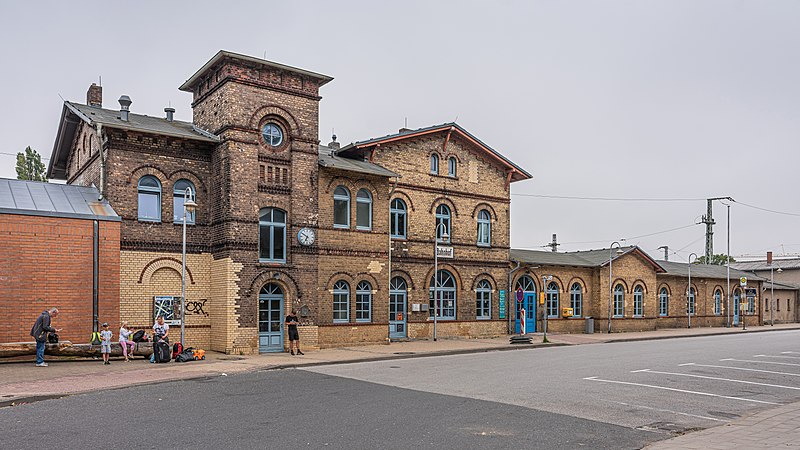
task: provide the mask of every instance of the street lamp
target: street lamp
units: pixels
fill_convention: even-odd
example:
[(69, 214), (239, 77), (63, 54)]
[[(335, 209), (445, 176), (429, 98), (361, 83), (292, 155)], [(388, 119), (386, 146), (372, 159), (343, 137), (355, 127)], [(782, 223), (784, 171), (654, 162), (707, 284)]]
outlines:
[(186, 292), (186, 233), (187, 215), (193, 213), (198, 205), (194, 200), (194, 196), (191, 187), (187, 187), (184, 192), (183, 213), (182, 236), (182, 271), (181, 314), (181, 331), (180, 338), (181, 346), (185, 346), (185, 314)]
[[(447, 232), (447, 228), (444, 222), (438, 222), (435, 231), (435, 252), (434, 288), (434, 319), (433, 340), (437, 342), (437, 319), (439, 312), (439, 299), (440, 295), (439, 288), (438, 259), (438, 251), (440, 239), (443, 241), (450, 239)], [(441, 236), (440, 233), (440, 226), (441, 228)]]
[(607, 332), (611, 333), (612, 329), (611, 324), (612, 309), (613, 295), (613, 273), (612, 269), (613, 251), (614, 246), (616, 243), (617, 249), (616, 254), (620, 256), (623, 252), (619, 243), (615, 241), (611, 245), (609, 249), (609, 292), (608, 315), (608, 323)]
[[(774, 318), (773, 314), (774, 306), (774, 277), (773, 266), (770, 261), (771, 283), (771, 291), (769, 304), (770, 310), (770, 325), (774, 327)], [(777, 271), (778, 273), (782, 273), (782, 269), (779, 267)]]
[(688, 276), (687, 299), (687, 308), (688, 328), (691, 328), (692, 302), (693, 298), (692, 293), (691, 279), (691, 275), (692, 255), (697, 261), (697, 254), (691, 252), (688, 259), (689, 262), (688, 267)]

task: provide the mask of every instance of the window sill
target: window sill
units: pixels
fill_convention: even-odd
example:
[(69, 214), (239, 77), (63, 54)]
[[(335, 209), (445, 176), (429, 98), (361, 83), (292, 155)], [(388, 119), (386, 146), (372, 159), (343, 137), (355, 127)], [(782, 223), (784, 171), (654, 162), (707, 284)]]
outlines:
[(356, 227), (355, 230), (358, 231), (371, 232), (372, 230), (372, 228), (370, 226), (369, 228), (365, 227)]
[[(435, 320), (438, 322), (439, 321), (453, 321), (457, 320), (453, 317), (439, 317)], [(433, 317), (429, 317), (428, 320), (429, 322), (433, 322), (434, 321)]]
[(346, 225), (340, 225), (334, 224), (332, 228), (342, 230), (346, 230), (350, 229), (350, 227)]
[[(184, 224), (180, 221), (173, 221), (173, 225), (175, 225), (180, 226)], [(192, 226), (196, 224), (195, 222), (187, 222), (186, 225), (188, 226)]]
[(286, 260), (271, 260), (259, 259), (258, 263), (260, 264), (279, 265), (284, 265), (286, 264)]
[(491, 317), (476, 317), (476, 320), (481, 321), (487, 321), (491, 320)]
[(481, 248), (491, 248), (491, 244), (479, 243), (477, 243), (477, 246)]
[(137, 219), (139, 222), (148, 223), (162, 223), (161, 220), (155, 219), (149, 219), (139, 218)]
[(354, 322), (357, 323), (362, 324), (366, 323), (370, 323), (372, 322), (370, 318), (370, 320), (362, 319), (358, 319)]
[(391, 238), (392, 240), (401, 241), (407, 241), (407, 237), (405, 236), (396, 236), (392, 235)]

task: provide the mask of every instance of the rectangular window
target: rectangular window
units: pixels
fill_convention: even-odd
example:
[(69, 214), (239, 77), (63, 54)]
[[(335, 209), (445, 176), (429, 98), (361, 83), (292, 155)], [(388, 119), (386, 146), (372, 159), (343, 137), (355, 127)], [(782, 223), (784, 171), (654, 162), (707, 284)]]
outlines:
[(344, 323), (349, 322), (349, 308), (348, 293), (335, 293), (333, 300), (333, 321), (336, 323)]
[(138, 219), (141, 221), (151, 221), (160, 222), (160, 195), (156, 193), (148, 193), (138, 192)]
[(582, 317), (582, 291), (573, 291), (571, 294), (571, 306), (573, 309), (573, 317)]
[(260, 165), (259, 170), (259, 179), (263, 184), (265, 181), (265, 167), (264, 165)]
[(371, 322), (371, 300), (372, 294), (368, 292), (360, 292), (356, 294), (356, 306), (355, 317), (357, 322)]
[(614, 292), (614, 304), (613, 313), (614, 317), (624, 317), (624, 295), (620, 292)]
[(776, 299), (776, 311), (780, 311), (780, 300), (778, 299)]
[(274, 167), (271, 166), (267, 167), (267, 183), (273, 184), (273, 168)]
[(371, 229), (371, 204), (369, 203), (357, 201), (357, 229), (367, 230)]
[(479, 290), (476, 294), (476, 318), (485, 320), (491, 318), (491, 291), (487, 290)]
[[(440, 288), (439, 309), (439, 313), (438, 320), (453, 320), (456, 318), (455, 313), (455, 290), (447, 290), (447, 288)], [(429, 316), (432, 320), (434, 309), (434, 299), (431, 295), (430, 301)]]
[(349, 212), (348, 210), (349, 206), (349, 202), (345, 200), (334, 200), (334, 227), (349, 228)]
[(477, 242), (479, 246), (489, 246), (490, 242), (489, 223), (480, 222), (478, 225), (478, 242)]
[(405, 238), (405, 213), (392, 212), (391, 229), (391, 238)]

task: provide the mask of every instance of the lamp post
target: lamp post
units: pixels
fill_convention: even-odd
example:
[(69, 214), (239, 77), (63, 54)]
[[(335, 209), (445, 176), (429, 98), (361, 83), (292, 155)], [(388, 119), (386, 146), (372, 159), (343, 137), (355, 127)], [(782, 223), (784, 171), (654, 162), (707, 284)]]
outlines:
[(694, 299), (692, 295), (691, 274), (692, 257), (693, 255), (696, 261), (698, 255), (694, 253), (690, 253), (688, 260), (689, 261), (688, 268), (688, 274), (687, 299), (687, 308), (688, 328), (691, 328), (692, 304)]
[[(722, 202), (721, 203), (727, 207), (727, 246), (726, 265), (727, 269), (726, 282), (727, 289), (726, 298), (726, 327), (731, 328), (731, 295), (730, 280), (730, 205)], [(728, 197), (727, 199), (731, 201), (734, 199)]]
[(614, 245), (618, 246), (617, 247), (617, 254), (619, 255), (623, 253), (621, 249), (621, 245), (616, 241), (611, 244), (609, 251), (609, 292), (608, 315), (608, 323), (607, 332), (610, 333), (612, 332), (611, 319), (612, 314), (613, 292), (613, 273), (612, 269), (613, 251)]
[(549, 315), (550, 303), (551, 299), (548, 287), (548, 283), (553, 279), (552, 275), (542, 275), (542, 286), (545, 302), (543, 314), (543, 342), (547, 343), (547, 322)]
[(195, 211), (197, 205), (194, 200), (194, 196), (191, 187), (187, 187), (184, 192), (183, 213), (182, 236), (182, 275), (181, 279), (182, 283), (181, 300), (181, 327), (180, 342), (183, 347), (185, 344), (185, 319), (186, 287), (186, 235), (187, 215)]
[[(447, 232), (447, 228), (443, 221), (436, 224), (435, 235), (435, 250), (434, 255), (435, 259), (434, 278), (434, 317), (433, 340), (437, 342), (437, 319), (439, 312), (439, 299), (440, 295), (439, 288), (438, 263), (438, 251), (440, 239), (445, 240), (449, 239), (449, 236)], [(439, 234), (440, 226), (441, 228), (441, 238)]]
[[(770, 325), (774, 327), (774, 318), (773, 314), (774, 306), (774, 273), (772, 264), (770, 262), (771, 280), (771, 291), (769, 304), (770, 310)], [(782, 273), (782, 269), (779, 267), (777, 271), (778, 273)]]

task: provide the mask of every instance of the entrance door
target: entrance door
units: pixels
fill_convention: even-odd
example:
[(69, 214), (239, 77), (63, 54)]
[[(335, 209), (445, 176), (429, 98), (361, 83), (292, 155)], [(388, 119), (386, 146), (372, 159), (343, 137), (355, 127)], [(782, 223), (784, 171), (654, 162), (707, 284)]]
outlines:
[(521, 316), (521, 308), (525, 307), (525, 315), (526, 333), (532, 333), (536, 332), (536, 292), (525, 292), (523, 296), (523, 302), (517, 302), (517, 308), (515, 332), (520, 334), (521, 328), (521, 322), (519, 319)]
[(395, 339), (407, 337), (406, 325), (407, 305), (407, 285), (404, 279), (400, 277), (396, 277), (391, 280), (390, 289), (389, 320), (389, 337)]
[(278, 285), (270, 283), (263, 287), (259, 295), (259, 351), (263, 353), (268, 352), (283, 352), (283, 310), (284, 296), (282, 290)]

